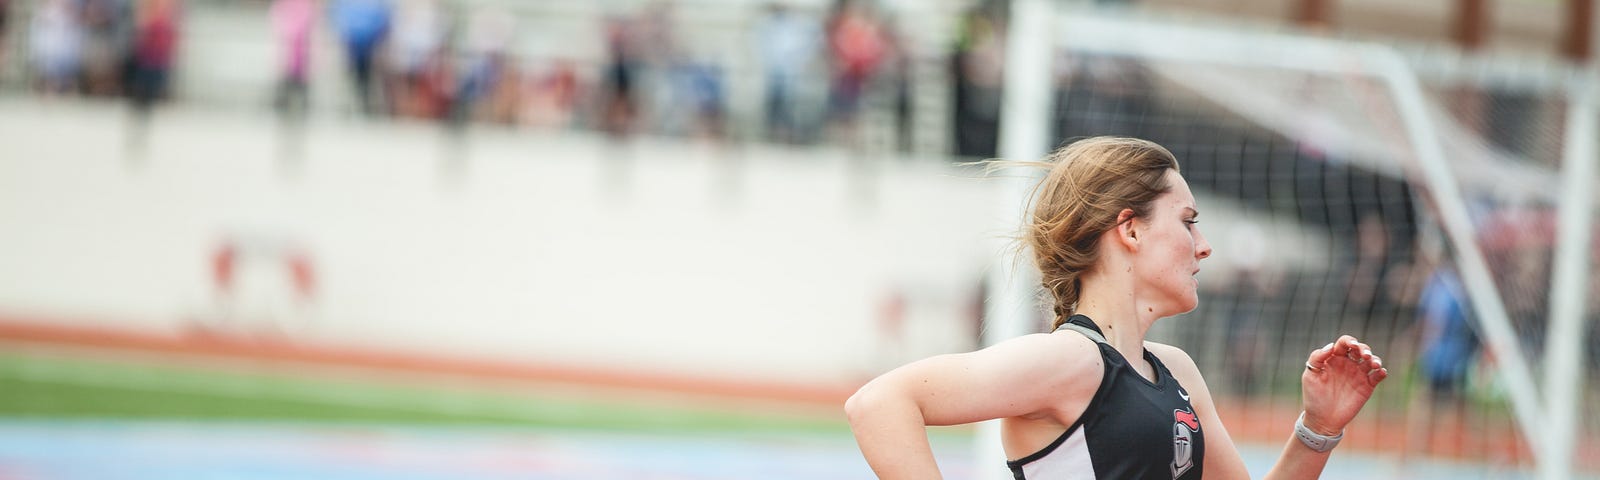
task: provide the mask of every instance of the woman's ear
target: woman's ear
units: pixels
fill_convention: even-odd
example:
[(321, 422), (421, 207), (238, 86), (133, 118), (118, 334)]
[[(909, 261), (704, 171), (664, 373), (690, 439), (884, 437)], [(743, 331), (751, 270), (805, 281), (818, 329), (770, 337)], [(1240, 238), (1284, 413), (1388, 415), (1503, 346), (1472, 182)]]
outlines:
[(1135, 223), (1139, 220), (1132, 209), (1123, 209), (1118, 215), (1116, 224), (1113, 230), (1116, 235), (1117, 242), (1132, 251), (1137, 251), (1138, 247), (1138, 235)]

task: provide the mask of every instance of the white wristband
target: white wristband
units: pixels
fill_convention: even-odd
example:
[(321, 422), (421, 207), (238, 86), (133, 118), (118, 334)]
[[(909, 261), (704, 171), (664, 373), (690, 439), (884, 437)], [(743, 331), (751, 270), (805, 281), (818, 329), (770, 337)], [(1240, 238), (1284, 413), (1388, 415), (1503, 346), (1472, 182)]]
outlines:
[(1295, 424), (1295, 434), (1298, 439), (1309, 448), (1317, 452), (1327, 452), (1335, 448), (1342, 439), (1344, 433), (1342, 431), (1336, 436), (1326, 436), (1313, 431), (1306, 427), (1303, 422), (1305, 415), (1303, 411)]

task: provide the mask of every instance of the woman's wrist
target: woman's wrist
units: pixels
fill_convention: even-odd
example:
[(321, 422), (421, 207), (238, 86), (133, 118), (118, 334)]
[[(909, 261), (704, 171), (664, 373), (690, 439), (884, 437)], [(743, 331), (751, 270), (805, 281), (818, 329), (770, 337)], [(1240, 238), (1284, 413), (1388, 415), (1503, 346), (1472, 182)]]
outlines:
[(1327, 424), (1322, 421), (1316, 416), (1310, 414), (1303, 410), (1298, 422), (1311, 431), (1320, 435), (1332, 437), (1333, 436), (1341, 436), (1343, 432), (1343, 426), (1335, 426)]
[(1333, 435), (1327, 435), (1308, 426), (1306, 420), (1307, 415), (1303, 411), (1295, 425), (1295, 437), (1308, 448), (1316, 452), (1325, 453), (1330, 451), (1339, 444), (1343, 436), (1342, 429)]

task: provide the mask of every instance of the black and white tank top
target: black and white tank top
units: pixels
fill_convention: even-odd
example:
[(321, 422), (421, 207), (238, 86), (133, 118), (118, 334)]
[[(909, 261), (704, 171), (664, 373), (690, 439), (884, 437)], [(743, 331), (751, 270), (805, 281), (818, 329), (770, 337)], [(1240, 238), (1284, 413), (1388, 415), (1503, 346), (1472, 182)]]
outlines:
[(1098, 327), (1086, 316), (1074, 315), (1057, 330), (1071, 329), (1096, 341), (1105, 366), (1101, 384), (1079, 419), (1051, 444), (1037, 452), (1007, 464), (1016, 480), (1111, 479), (1201, 479), (1204, 453), (1204, 436), (1188, 394), (1155, 355), (1145, 350), (1143, 356), (1155, 368), (1155, 382), (1148, 381), (1115, 349), (1106, 343)]

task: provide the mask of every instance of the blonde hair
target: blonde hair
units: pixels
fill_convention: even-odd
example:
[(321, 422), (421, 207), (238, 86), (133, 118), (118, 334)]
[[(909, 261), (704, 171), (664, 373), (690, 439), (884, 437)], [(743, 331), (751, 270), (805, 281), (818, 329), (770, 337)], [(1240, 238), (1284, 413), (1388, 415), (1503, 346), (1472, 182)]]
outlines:
[(1081, 290), (1080, 276), (1094, 266), (1098, 259), (1098, 242), (1102, 235), (1116, 226), (1121, 210), (1131, 209), (1135, 217), (1148, 216), (1154, 199), (1171, 189), (1165, 173), (1169, 170), (1178, 171), (1179, 167), (1174, 155), (1164, 147), (1146, 140), (1121, 137), (1093, 137), (1074, 142), (1051, 153), (1046, 160), (1049, 171), (1037, 187), (1033, 196), (1032, 211), (1024, 227), (1023, 236), (1031, 250), (1042, 275), (1042, 287), (1053, 296), (1055, 318), (1052, 328), (1060, 327), (1076, 310)]

